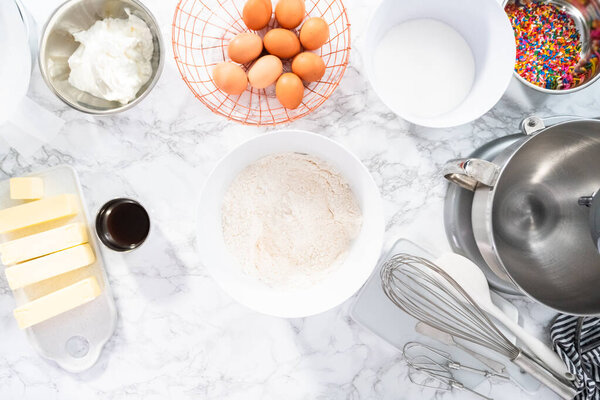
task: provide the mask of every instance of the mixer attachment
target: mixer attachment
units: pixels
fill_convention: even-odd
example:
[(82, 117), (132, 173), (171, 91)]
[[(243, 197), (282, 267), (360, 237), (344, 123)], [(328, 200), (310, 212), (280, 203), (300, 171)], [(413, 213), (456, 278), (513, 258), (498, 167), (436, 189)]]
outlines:
[(458, 363), (451, 358), (450, 354), (418, 342), (408, 342), (403, 349), (403, 355), (410, 369), (408, 376), (411, 382), (420, 386), (444, 391), (461, 390), (468, 391), (481, 398), (491, 400), (491, 398), (486, 396), (467, 387), (454, 376), (453, 371), (457, 371), (462, 370), (483, 376), (488, 379), (496, 377), (505, 380), (509, 380), (509, 377), (495, 373), (490, 371), (482, 370)]

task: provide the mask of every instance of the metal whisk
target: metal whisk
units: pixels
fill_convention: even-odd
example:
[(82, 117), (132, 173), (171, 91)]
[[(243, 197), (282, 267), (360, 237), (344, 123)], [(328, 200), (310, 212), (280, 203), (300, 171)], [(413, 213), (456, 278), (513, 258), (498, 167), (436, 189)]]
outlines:
[(417, 319), (453, 336), (485, 347), (507, 357), (514, 363), (543, 383), (566, 400), (572, 399), (576, 395), (576, 391), (569, 381), (556, 375), (539, 361), (511, 343), (454, 279), (433, 263), (425, 259), (405, 254), (398, 254), (385, 263), (380, 272), (384, 291), (388, 298), (404, 311)]

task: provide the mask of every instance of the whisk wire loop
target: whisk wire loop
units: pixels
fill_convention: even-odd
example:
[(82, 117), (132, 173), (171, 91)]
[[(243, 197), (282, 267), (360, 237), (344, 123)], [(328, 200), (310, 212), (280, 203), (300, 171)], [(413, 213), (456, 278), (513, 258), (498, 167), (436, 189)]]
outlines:
[(407, 254), (398, 254), (385, 263), (381, 271), (383, 290), (388, 298), (407, 313), (424, 322), (455, 337), (489, 348), (507, 356), (512, 359), (518, 355), (519, 351), (502, 333), (482, 310), (478, 307), (467, 293), (444, 271), (433, 263), (425, 259)]

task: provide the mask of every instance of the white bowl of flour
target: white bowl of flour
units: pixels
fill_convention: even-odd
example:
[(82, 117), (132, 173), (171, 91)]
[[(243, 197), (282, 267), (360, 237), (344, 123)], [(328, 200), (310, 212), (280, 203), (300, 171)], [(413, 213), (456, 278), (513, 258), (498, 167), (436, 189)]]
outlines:
[[(342, 146), (323, 136), (307, 132), (289, 130), (258, 136), (240, 145), (220, 161), (206, 181), (200, 200), (198, 224), (198, 244), (203, 262), (212, 276), (225, 291), (237, 301), (249, 308), (265, 314), (289, 318), (304, 317), (326, 311), (342, 303), (350, 297), (366, 282), (378, 260), (383, 242), (384, 220), (380, 193), (368, 170), (355, 156)], [(315, 207), (313, 211), (320, 217), (311, 221), (306, 214), (313, 212), (310, 206), (303, 207), (296, 215), (272, 225), (274, 232), (261, 236), (267, 238), (266, 245), (285, 248), (286, 240), (291, 246), (279, 253), (269, 250), (269, 256), (256, 262), (266, 265), (262, 271), (252, 271), (244, 257), (244, 248), (257, 225), (252, 223), (259, 218), (270, 220), (280, 217), (288, 207), (295, 209), (294, 198), (304, 191), (294, 190), (299, 185), (305, 185), (308, 196), (313, 202), (330, 202), (336, 221), (337, 228), (319, 220), (328, 218)], [(272, 196), (268, 193), (263, 198), (259, 191), (248, 191), (244, 186), (256, 184), (256, 174), (260, 177), (258, 184), (279, 199), (290, 171), (299, 172), (291, 181), (289, 205), (275, 202), (271, 205), (253, 202), (243, 196), (257, 196), (268, 204)], [(293, 258), (292, 265), (299, 259), (307, 265), (296, 277), (285, 260), (288, 252)], [(305, 262), (312, 259), (332, 262), (331, 268), (318, 268), (312, 273), (313, 266)], [(303, 257), (301, 249), (314, 249), (319, 243), (321, 252), (312, 257)], [(257, 208), (258, 216), (246, 217), (243, 212), (244, 206)], [(314, 169), (322, 169), (326, 180), (321, 181)], [(294, 229), (295, 222), (308, 228), (301, 232)], [(266, 252), (256, 251), (261, 258)], [(276, 170), (262, 171), (275, 166)], [(310, 167), (304, 172), (303, 165)]]

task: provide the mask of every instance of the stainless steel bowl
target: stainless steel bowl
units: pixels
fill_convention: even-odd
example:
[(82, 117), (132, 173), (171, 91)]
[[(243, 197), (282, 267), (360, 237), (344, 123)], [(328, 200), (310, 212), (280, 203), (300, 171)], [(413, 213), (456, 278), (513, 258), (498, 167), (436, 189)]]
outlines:
[[(164, 64), (164, 47), (158, 24), (151, 12), (140, 2), (136, 0), (69, 0), (61, 5), (51, 16), (45, 26), (41, 38), (39, 60), (41, 73), (48, 86), (60, 99), (73, 108), (86, 113), (98, 115), (104, 115), (118, 113), (134, 107), (152, 90), (159, 78)], [(126, 9), (144, 21), (148, 26), (153, 36), (154, 52), (151, 60), (153, 71), (151, 78), (139, 91), (136, 98), (128, 104), (124, 105), (115, 101), (108, 101), (79, 90), (69, 84), (68, 79), (70, 72), (68, 60), (79, 45), (74, 39), (71, 32), (89, 29), (96, 21), (107, 18), (127, 18)]]
[[(600, 0), (589, 0), (585, 1), (579, 0), (542, 0), (538, 2), (555, 5), (566, 13), (571, 16), (580, 34), (582, 45), (580, 56), (582, 60), (588, 60), (593, 54), (592, 47), (591, 28), (594, 23), (600, 23)], [(597, 68), (591, 77), (582, 83), (569, 89), (548, 89), (533, 84), (522, 77), (515, 71), (514, 75), (525, 85), (540, 92), (548, 94), (566, 94), (575, 92), (590, 86), (600, 78), (600, 68)], [(518, 0), (505, 1), (506, 4), (518, 2)], [(521, 1), (521, 4), (526, 4), (526, 2)]]
[(529, 118), (524, 130), (527, 135), (503, 151), (491, 162), (475, 159), (450, 161), (445, 167), (444, 174), (451, 181), (461, 186), (475, 191), (472, 210), (473, 232), (479, 249), (487, 264), (500, 276), (509, 278), (525, 293), (534, 299), (562, 313), (585, 316), (600, 315), (600, 255), (589, 231), (589, 210), (579, 205), (580, 196), (595, 192), (600, 186), (600, 120), (579, 120), (561, 123), (545, 128), (541, 119)]

